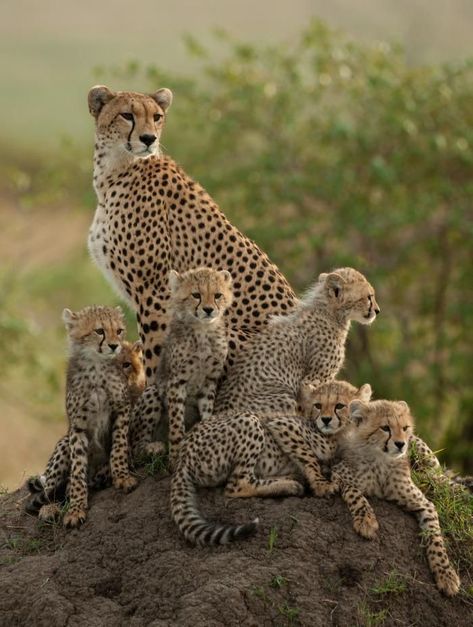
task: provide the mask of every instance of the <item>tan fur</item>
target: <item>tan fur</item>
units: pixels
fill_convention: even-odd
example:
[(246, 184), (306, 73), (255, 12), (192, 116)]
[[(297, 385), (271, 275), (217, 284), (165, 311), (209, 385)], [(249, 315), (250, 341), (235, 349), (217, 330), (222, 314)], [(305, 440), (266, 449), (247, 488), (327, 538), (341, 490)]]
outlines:
[(135, 453), (144, 453), (156, 452), (158, 443), (150, 441), (166, 408), (169, 418), (169, 448), (171, 465), (175, 462), (179, 446), (185, 433), (185, 418), (186, 406), (197, 404), (201, 419), (205, 420), (212, 415), (217, 383), (222, 374), (228, 350), (228, 344), (224, 315), (232, 301), (232, 281), (230, 273), (209, 268), (200, 268), (181, 274), (171, 270), (170, 287), (171, 291), (170, 306), (171, 318), (169, 332), (164, 344), (157, 375), (157, 383), (149, 389), (135, 408), (131, 432), (132, 446)]
[(378, 530), (378, 523), (373, 510), (365, 497), (372, 495), (396, 502), (401, 507), (415, 514), (424, 537), (428, 562), (438, 588), (448, 596), (458, 593), (460, 582), (457, 574), (450, 564), (441, 533), (438, 517), (435, 507), (412, 482), (407, 454), (408, 444), (413, 432), (414, 421), (406, 402), (380, 401), (368, 403), (353, 401), (350, 406), (351, 418), (358, 426), (350, 431), (348, 438), (341, 443), (340, 454), (343, 460), (333, 468), (332, 479), (340, 484), (340, 492), (352, 514), (354, 527), (359, 534), (368, 539), (373, 538)]
[(34, 513), (41, 509), (40, 516), (43, 520), (55, 515), (56, 507), (44, 507), (60, 499), (60, 493), (68, 493), (70, 506), (63, 520), (65, 526), (74, 528), (85, 521), (88, 497), (88, 483), (94, 483), (99, 474), (103, 479), (111, 474), (114, 486), (129, 491), (135, 487), (137, 481), (129, 474), (128, 461), (128, 427), (133, 393), (129, 385), (136, 386), (136, 380), (142, 380), (142, 364), (134, 361), (137, 372), (132, 365), (132, 372), (126, 373), (126, 358), (128, 349), (134, 360), (138, 355), (138, 344), (131, 347), (125, 346), (124, 356), (120, 356), (125, 333), (124, 318), (120, 308), (93, 306), (74, 312), (64, 309), (63, 317), (68, 333), (70, 352), (66, 389), (66, 408), (69, 424), (69, 432), (56, 445), (38, 489), (33, 481), (29, 482), (30, 490), (36, 492), (26, 505), (27, 512)]
[[(199, 513), (195, 504), (196, 487), (211, 487), (224, 484), (227, 497), (242, 498), (257, 496), (299, 495), (303, 493), (302, 479), (306, 479), (316, 495), (330, 494), (332, 486), (321, 474), (319, 461), (327, 461), (331, 459), (336, 448), (338, 439), (350, 422), (345, 411), (343, 422), (331, 425), (324, 435), (318, 430), (312, 416), (312, 405), (320, 399), (327, 407), (326, 395), (334, 399), (344, 398), (347, 403), (354, 398), (359, 398), (359, 391), (348, 383), (334, 382), (317, 388), (311, 387), (304, 390), (304, 398), (309, 408), (306, 417), (282, 415), (262, 422), (255, 414), (245, 413), (199, 423), (183, 440), (171, 486), (171, 509), (173, 518), (183, 534), (190, 542), (198, 544), (220, 544), (248, 535), (256, 530), (256, 522), (235, 526), (207, 522)], [(362, 396), (366, 399), (369, 387), (362, 386)]]
[[(98, 203), (88, 242), (91, 256), (120, 295), (127, 299), (136, 312), (143, 344), (147, 380), (153, 383), (169, 321), (169, 300), (168, 277), (172, 268), (181, 273), (196, 267), (210, 267), (231, 272), (234, 282), (234, 300), (226, 315), (230, 326), (229, 364), (248, 338), (265, 325), (270, 315), (287, 313), (295, 303), (295, 295), (284, 277), (259, 248), (230, 224), (206, 191), (169, 158), (160, 155), (159, 140), (171, 98), (170, 90), (161, 90), (151, 95), (128, 92), (112, 92), (103, 85), (92, 89), (89, 95), (89, 107), (97, 125), (94, 161), (94, 182)], [(155, 138), (148, 148), (142, 139)], [(133, 116), (131, 120), (124, 119), (123, 114)]]
[(373, 288), (362, 274), (351, 268), (342, 268), (328, 274), (321, 274), (315, 284), (299, 302), (289, 315), (275, 317), (262, 332), (250, 340), (229, 372), (217, 396), (215, 407), (215, 414), (246, 411), (255, 412), (260, 416), (283, 412), (290, 414), (297, 412), (297, 394), (303, 381), (327, 382), (334, 378), (343, 364), (345, 351), (345, 344), (351, 321), (355, 320), (363, 324), (371, 324), (380, 311), (375, 298)]

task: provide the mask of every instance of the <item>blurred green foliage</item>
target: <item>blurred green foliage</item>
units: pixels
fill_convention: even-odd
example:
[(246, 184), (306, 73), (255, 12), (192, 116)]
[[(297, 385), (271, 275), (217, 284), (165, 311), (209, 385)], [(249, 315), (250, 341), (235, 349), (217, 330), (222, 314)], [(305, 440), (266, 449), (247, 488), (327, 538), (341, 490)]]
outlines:
[[(269, 47), (255, 47), (231, 40), (223, 33), (216, 33), (228, 55), (217, 63), (200, 43), (187, 37), (189, 53), (199, 58), (203, 72), (196, 77), (169, 76), (160, 66), (144, 67), (133, 61), (125, 68), (96, 70), (98, 80), (127, 88), (138, 83), (143, 91), (169, 86), (176, 95), (162, 140), (164, 149), (209, 190), (229, 218), (265, 249), (297, 289), (303, 289), (322, 271), (349, 264), (365, 273), (376, 288), (382, 314), (370, 329), (355, 327), (351, 331), (344, 376), (356, 384), (371, 382), (378, 398), (407, 399), (417, 419), (419, 433), (436, 448), (443, 448), (444, 461), (473, 472), (473, 393), (471, 387), (471, 304), (470, 293), (473, 180), (473, 59), (457, 65), (408, 68), (401, 49), (384, 44), (370, 46), (354, 43), (316, 21), (292, 44)], [(46, 168), (38, 167), (32, 180), (20, 193), (32, 202), (48, 193), (92, 206), (91, 155), (76, 154), (69, 146)]]

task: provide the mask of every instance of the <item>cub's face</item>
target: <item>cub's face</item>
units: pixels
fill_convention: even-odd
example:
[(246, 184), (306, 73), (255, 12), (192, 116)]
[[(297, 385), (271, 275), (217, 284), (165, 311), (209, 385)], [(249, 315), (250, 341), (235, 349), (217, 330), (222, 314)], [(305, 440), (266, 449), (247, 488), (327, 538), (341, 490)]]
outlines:
[(399, 458), (406, 455), (410, 438), (413, 433), (414, 421), (407, 404), (403, 401), (386, 401), (382, 400), (366, 403), (356, 400), (350, 404), (350, 414), (354, 422), (358, 425), (356, 431), (357, 438), (367, 443), (381, 452), (393, 458)]
[(348, 319), (356, 321), (362, 324), (371, 324), (380, 312), (380, 309), (376, 301), (374, 289), (362, 274), (351, 268), (342, 268), (328, 274), (321, 274), (319, 277), (319, 282), (323, 282), (329, 301), (335, 309), (343, 312)]
[(117, 307), (90, 306), (75, 312), (65, 308), (62, 316), (67, 330), (70, 343), (73, 346), (105, 357), (117, 355), (121, 351), (122, 342), (125, 338), (126, 331), (122, 309)]
[(303, 383), (299, 392), (299, 402), (303, 417), (314, 420), (320, 432), (327, 435), (335, 434), (346, 428), (351, 422), (349, 410), (350, 402), (355, 399), (370, 400), (372, 391), (368, 383), (358, 389), (346, 382), (340, 381), (334, 381), (316, 386), (308, 383)]
[(123, 370), (127, 378), (129, 389), (133, 396), (139, 396), (143, 391), (146, 385), (146, 381), (145, 372), (143, 364), (143, 358), (142, 345), (140, 341), (133, 343), (125, 341), (122, 344), (122, 348), (117, 358), (118, 362)]
[(116, 157), (126, 155), (137, 157), (146, 157), (153, 154), (159, 154), (159, 140), (163, 128), (165, 113), (172, 101), (172, 92), (165, 87), (150, 95), (131, 92), (111, 92), (106, 86), (96, 86), (91, 89), (88, 97), (89, 109), (96, 121), (96, 131), (98, 139), (106, 143), (108, 148)]
[(178, 317), (201, 322), (205, 324), (214, 322), (221, 318), (232, 302), (232, 281), (230, 273), (226, 271), (219, 271), (208, 268), (200, 268), (180, 274), (173, 270), (170, 274), (171, 308)]

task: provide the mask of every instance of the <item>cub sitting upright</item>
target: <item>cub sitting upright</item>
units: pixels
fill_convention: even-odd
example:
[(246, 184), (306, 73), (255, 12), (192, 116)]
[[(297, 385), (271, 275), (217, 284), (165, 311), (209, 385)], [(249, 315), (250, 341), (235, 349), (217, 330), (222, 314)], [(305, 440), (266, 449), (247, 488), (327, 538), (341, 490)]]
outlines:
[[(75, 313), (66, 308), (62, 315), (69, 335), (70, 351), (66, 387), (66, 408), (69, 424), (68, 438), (61, 450), (67, 456), (70, 467), (69, 497), (70, 505), (63, 521), (66, 527), (76, 527), (85, 521), (88, 499), (88, 478), (92, 478), (109, 459), (113, 485), (128, 492), (138, 483), (130, 474), (128, 466), (128, 434), (131, 400), (127, 376), (122, 363), (115, 358), (119, 353), (125, 333), (123, 314), (120, 308), (90, 306)], [(57, 476), (52, 472), (46, 475), (43, 491), (46, 498), (52, 495), (57, 487)]]
[[(151, 452), (156, 451), (156, 443), (149, 444), (155, 424), (166, 408), (169, 418), (169, 441), (171, 462), (175, 461), (179, 445), (185, 434), (185, 417), (186, 401), (196, 400), (202, 421), (212, 415), (217, 383), (223, 371), (228, 349), (228, 343), (224, 317), (225, 312), (232, 302), (232, 280), (229, 271), (219, 271), (208, 268), (200, 268), (180, 274), (173, 270), (170, 274), (170, 306), (171, 318), (169, 332), (164, 344), (157, 376), (157, 385), (150, 388), (136, 409), (135, 418), (140, 423), (133, 426), (139, 430), (137, 442), (133, 442), (133, 448), (138, 451)], [(146, 399), (151, 395), (159, 396), (152, 411), (142, 416), (139, 409), (146, 407)]]

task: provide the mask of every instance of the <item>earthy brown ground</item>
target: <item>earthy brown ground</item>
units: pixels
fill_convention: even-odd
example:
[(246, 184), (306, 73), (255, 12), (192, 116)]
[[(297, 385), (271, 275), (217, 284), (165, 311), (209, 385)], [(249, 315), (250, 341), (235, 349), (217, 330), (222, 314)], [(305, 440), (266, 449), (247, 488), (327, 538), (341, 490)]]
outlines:
[[(258, 516), (262, 524), (255, 538), (218, 548), (192, 548), (180, 536), (169, 515), (169, 478), (146, 477), (136, 491), (126, 497), (111, 488), (92, 496), (89, 518), (81, 530), (66, 532), (59, 526), (43, 526), (23, 512), (24, 490), (2, 496), (0, 509), (0, 626), (11, 627), (18, 625), (83, 627), (200, 626), (300, 625), (309, 626), (399, 625), (472, 626), (473, 604), (466, 594), (451, 600), (440, 595), (433, 584), (419, 541), (415, 520), (389, 503), (375, 502), (381, 528), (379, 538), (371, 543), (354, 535), (347, 510), (338, 498), (327, 500), (312, 498), (260, 499), (225, 501), (220, 491), (203, 491), (198, 498), (203, 512), (215, 519), (242, 522)], [(396, 570), (407, 584), (407, 591), (381, 594), (371, 591)], [(269, 540), (272, 528), (274, 541), (271, 549)]]

